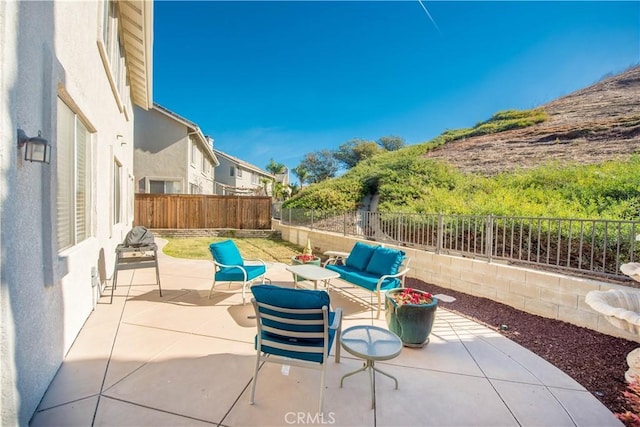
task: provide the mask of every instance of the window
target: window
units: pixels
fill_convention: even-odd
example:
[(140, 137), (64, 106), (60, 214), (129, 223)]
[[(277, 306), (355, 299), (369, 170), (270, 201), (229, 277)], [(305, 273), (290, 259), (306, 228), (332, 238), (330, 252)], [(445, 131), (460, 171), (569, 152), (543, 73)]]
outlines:
[(121, 199), (122, 191), (121, 187), (122, 183), (122, 167), (120, 163), (116, 160), (114, 160), (113, 181), (113, 223), (116, 224), (121, 222)]
[(106, 68), (109, 70), (108, 75), (111, 86), (117, 100), (119, 108), (122, 110), (124, 105), (129, 104), (129, 93), (126, 75), (126, 69), (123, 44), (120, 37), (118, 11), (118, 6), (116, 1), (106, 0), (104, 4), (102, 28), (102, 40), (99, 40), (100, 50), (101, 56)]
[(170, 181), (154, 180), (150, 180), (149, 185), (150, 193), (159, 194), (179, 194), (181, 191), (181, 185), (180, 181)]
[(206, 174), (208, 171), (208, 160), (204, 154), (204, 151), (202, 154), (202, 168), (201, 166), (202, 173)]
[(71, 110), (62, 100), (58, 98), (57, 105), (57, 190), (56, 211), (57, 239), (58, 249), (62, 250), (72, 246), (88, 238), (91, 234), (91, 173), (91, 135), (76, 113)]
[(231, 167), (230, 165), (230, 170), (229, 174), (230, 176), (234, 176), (234, 171), (235, 169), (233, 165)]
[(241, 177), (243, 176), (243, 172), (242, 168), (238, 167), (236, 168), (237, 170), (237, 177)]
[(196, 164), (198, 150), (199, 151), (195, 142), (192, 137), (190, 137), (191, 145), (191, 162), (192, 164)]
[(200, 194), (202, 193), (201, 188), (199, 185), (192, 183), (190, 183), (190, 194)]

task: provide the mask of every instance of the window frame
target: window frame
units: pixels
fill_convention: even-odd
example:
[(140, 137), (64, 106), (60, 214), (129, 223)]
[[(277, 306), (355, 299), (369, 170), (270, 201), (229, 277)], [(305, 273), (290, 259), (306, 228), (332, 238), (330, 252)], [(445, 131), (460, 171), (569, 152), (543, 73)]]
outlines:
[[(73, 102), (68, 102), (68, 96), (65, 91), (59, 92), (56, 103), (57, 118), (56, 139), (57, 143), (56, 156), (56, 245), (59, 253), (75, 246), (95, 236), (95, 215), (92, 208), (94, 199), (95, 169), (94, 163), (95, 149), (95, 128), (85, 121), (84, 117)], [(61, 121), (65, 115), (72, 121), (65, 123)], [(67, 229), (66, 236), (61, 236), (61, 230)]]
[(113, 184), (112, 205), (113, 211), (112, 224), (116, 225), (121, 223), (124, 217), (123, 212), (123, 205), (122, 200), (123, 190), (122, 186), (123, 182), (123, 167), (121, 162), (114, 155), (113, 160)]
[(195, 167), (197, 163), (197, 156), (199, 151), (196, 143), (193, 137), (191, 135), (189, 138), (191, 145), (190, 162), (193, 167)]
[(119, 11), (117, 1), (111, 0), (104, 0), (101, 16), (99, 23), (100, 30), (98, 35), (97, 42), (98, 50), (113, 94), (117, 105), (120, 112), (125, 114), (128, 121), (130, 115), (125, 107), (130, 104), (130, 95), (129, 84), (127, 80), (127, 71), (124, 46), (121, 33)]

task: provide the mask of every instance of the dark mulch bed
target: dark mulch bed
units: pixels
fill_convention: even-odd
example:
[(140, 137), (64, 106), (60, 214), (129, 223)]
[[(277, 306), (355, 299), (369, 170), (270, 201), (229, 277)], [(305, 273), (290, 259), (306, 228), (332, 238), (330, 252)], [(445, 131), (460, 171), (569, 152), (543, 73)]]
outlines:
[[(486, 325), (545, 359), (569, 375), (594, 395), (614, 413), (623, 412), (628, 407), (622, 395), (626, 388), (624, 374), (627, 369), (626, 356), (632, 350), (640, 346), (637, 342), (614, 337), (564, 322), (526, 313), (506, 305), (485, 298), (473, 296), (408, 278), (405, 286), (424, 290), (436, 294), (443, 294), (455, 297), (456, 301), (449, 303), (442, 303), (442, 307)], [(506, 330), (501, 326), (506, 324)]]

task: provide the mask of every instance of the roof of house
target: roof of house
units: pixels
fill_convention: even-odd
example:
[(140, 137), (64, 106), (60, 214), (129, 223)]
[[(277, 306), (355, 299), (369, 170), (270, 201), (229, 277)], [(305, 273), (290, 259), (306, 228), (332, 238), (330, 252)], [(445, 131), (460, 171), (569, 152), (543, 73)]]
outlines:
[(200, 143), (200, 145), (214, 162), (215, 166), (219, 166), (219, 161), (213, 149), (197, 124), (156, 103), (153, 103), (152, 109), (161, 113), (180, 123), (186, 127), (192, 130), (197, 139)]
[(120, 14), (123, 19), (120, 19), (129, 80), (131, 84), (132, 99), (133, 103), (147, 110), (152, 107), (152, 62), (153, 28), (153, 1), (122, 0), (118, 2)]
[(265, 176), (271, 178), (275, 178), (273, 174), (258, 167), (244, 161), (240, 159), (225, 153), (219, 150), (214, 148), (213, 150), (217, 156), (225, 158), (234, 163), (243, 167), (244, 168)]

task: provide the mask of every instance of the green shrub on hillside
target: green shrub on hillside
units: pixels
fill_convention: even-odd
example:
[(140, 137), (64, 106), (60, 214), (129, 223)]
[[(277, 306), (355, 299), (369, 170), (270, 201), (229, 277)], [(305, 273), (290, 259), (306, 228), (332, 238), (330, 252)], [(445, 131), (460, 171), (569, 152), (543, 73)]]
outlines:
[(354, 210), (367, 194), (380, 194), (379, 211), (458, 214), (492, 214), (502, 216), (558, 217), (624, 219), (637, 219), (640, 215), (640, 156), (634, 156), (626, 160), (610, 161), (595, 165), (571, 165), (552, 163), (532, 169), (507, 172), (491, 177), (464, 173), (447, 163), (426, 158), (423, 153), (441, 144), (480, 133), (499, 131), (526, 126), (546, 120), (548, 114), (541, 109), (522, 111), (505, 111), (494, 114), (492, 118), (469, 129), (449, 130), (427, 143), (414, 145), (392, 152), (385, 152), (360, 163), (341, 177), (312, 185), (284, 204), (285, 208), (333, 210)]
[(505, 131), (528, 127), (547, 120), (549, 116), (543, 108), (528, 110), (508, 110), (496, 113), (491, 118), (486, 121), (478, 123), (474, 127), (454, 130), (447, 130), (439, 137), (442, 139), (441, 143), (445, 143), (465, 138), (497, 133)]
[[(414, 206), (415, 212), (440, 212), (454, 214), (491, 214), (503, 216), (565, 217), (623, 219), (637, 219), (640, 215), (640, 157), (635, 156), (625, 161), (611, 161), (593, 165), (568, 165), (550, 164), (532, 169), (514, 172), (506, 172), (493, 177), (485, 177), (474, 175), (466, 175), (454, 188), (430, 187), (423, 200)], [(395, 206), (387, 206), (392, 211)]]

